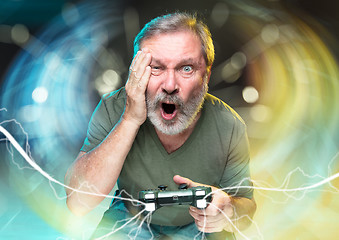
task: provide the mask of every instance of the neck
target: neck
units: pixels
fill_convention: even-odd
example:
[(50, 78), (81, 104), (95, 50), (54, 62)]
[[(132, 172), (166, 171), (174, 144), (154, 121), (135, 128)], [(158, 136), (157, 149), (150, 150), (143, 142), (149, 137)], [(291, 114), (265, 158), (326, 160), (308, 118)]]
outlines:
[(155, 130), (159, 139), (161, 143), (165, 149), (169, 154), (174, 152), (180, 148), (186, 141), (192, 133), (201, 115), (201, 112), (199, 112), (196, 117), (195, 119), (190, 126), (183, 131), (178, 134), (174, 135), (168, 135), (161, 132), (159, 130), (155, 128)]

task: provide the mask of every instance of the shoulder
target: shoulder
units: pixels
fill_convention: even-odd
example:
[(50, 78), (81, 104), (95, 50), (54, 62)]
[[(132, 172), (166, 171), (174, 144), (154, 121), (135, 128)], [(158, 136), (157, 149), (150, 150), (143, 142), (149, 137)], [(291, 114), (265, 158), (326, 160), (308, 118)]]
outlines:
[(126, 99), (126, 92), (124, 87), (121, 88), (115, 91), (105, 94), (102, 96), (102, 100), (106, 103), (114, 102), (119, 101), (125, 101)]
[(97, 107), (96, 108), (95, 113), (94, 115), (98, 116), (100, 119), (105, 118), (109, 119), (110, 124), (115, 124), (120, 118), (123, 112), (125, 107), (126, 97), (125, 89), (123, 88), (122, 88), (117, 90), (103, 95)]
[(106, 108), (108, 112), (115, 111), (115, 112), (119, 112), (124, 109), (126, 101), (126, 95), (125, 88), (121, 88), (117, 90), (103, 95), (101, 98), (101, 104)]
[(204, 106), (207, 110), (213, 114), (217, 120), (221, 120), (225, 122), (225, 121), (229, 123), (232, 122), (237, 125), (244, 127), (245, 127), (245, 123), (244, 121), (238, 113), (231, 107), (220, 99), (208, 93), (205, 97), (205, 101)]

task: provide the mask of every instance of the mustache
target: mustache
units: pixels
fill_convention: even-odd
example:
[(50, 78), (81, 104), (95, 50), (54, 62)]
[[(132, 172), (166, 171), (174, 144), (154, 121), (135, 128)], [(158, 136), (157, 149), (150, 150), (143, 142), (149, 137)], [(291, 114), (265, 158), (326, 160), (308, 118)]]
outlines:
[(184, 102), (179, 96), (175, 95), (170, 95), (163, 92), (161, 92), (155, 96), (154, 100), (152, 100), (147, 97), (146, 100), (146, 104), (147, 104), (152, 108), (154, 108), (160, 104), (158, 103), (164, 102), (168, 102), (176, 105), (180, 108), (184, 106)]

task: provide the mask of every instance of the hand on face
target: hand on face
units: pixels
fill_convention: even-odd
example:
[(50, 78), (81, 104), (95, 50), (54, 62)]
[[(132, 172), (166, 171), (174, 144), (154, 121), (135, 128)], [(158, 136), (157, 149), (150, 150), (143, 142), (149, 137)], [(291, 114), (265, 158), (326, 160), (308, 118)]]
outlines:
[(195, 219), (195, 223), (199, 230), (206, 233), (221, 232), (219, 231), (226, 230), (231, 231), (232, 227), (230, 220), (234, 214), (234, 208), (231, 202), (231, 198), (228, 194), (221, 190), (215, 187), (204, 184), (194, 182), (187, 178), (177, 175), (173, 177), (174, 182), (179, 185), (183, 183), (187, 183), (188, 187), (207, 186), (212, 188), (213, 196), (212, 201), (206, 209), (198, 209), (192, 206), (190, 208), (189, 212), (191, 216)]
[(147, 118), (146, 99), (145, 95), (148, 82), (151, 75), (151, 67), (149, 66), (151, 61), (151, 55), (149, 49), (143, 49), (142, 51), (138, 51), (131, 64), (129, 70), (129, 77), (125, 87), (127, 95), (126, 109), (125, 110), (124, 117), (133, 121), (140, 126)]

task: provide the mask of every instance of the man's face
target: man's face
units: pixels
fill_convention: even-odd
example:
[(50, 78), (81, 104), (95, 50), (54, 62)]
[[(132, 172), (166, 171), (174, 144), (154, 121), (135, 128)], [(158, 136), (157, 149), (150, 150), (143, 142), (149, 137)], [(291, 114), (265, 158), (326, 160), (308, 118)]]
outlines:
[(169, 135), (177, 134), (183, 131), (193, 122), (197, 115), (203, 102), (203, 99), (207, 91), (207, 85), (209, 76), (206, 71), (206, 64), (201, 49), (201, 42), (193, 33), (186, 31), (171, 33), (158, 35), (146, 40), (142, 44), (142, 48), (148, 48), (152, 56), (151, 66), (152, 72), (147, 88), (146, 101), (147, 105), (148, 117), (156, 128), (162, 132)]

